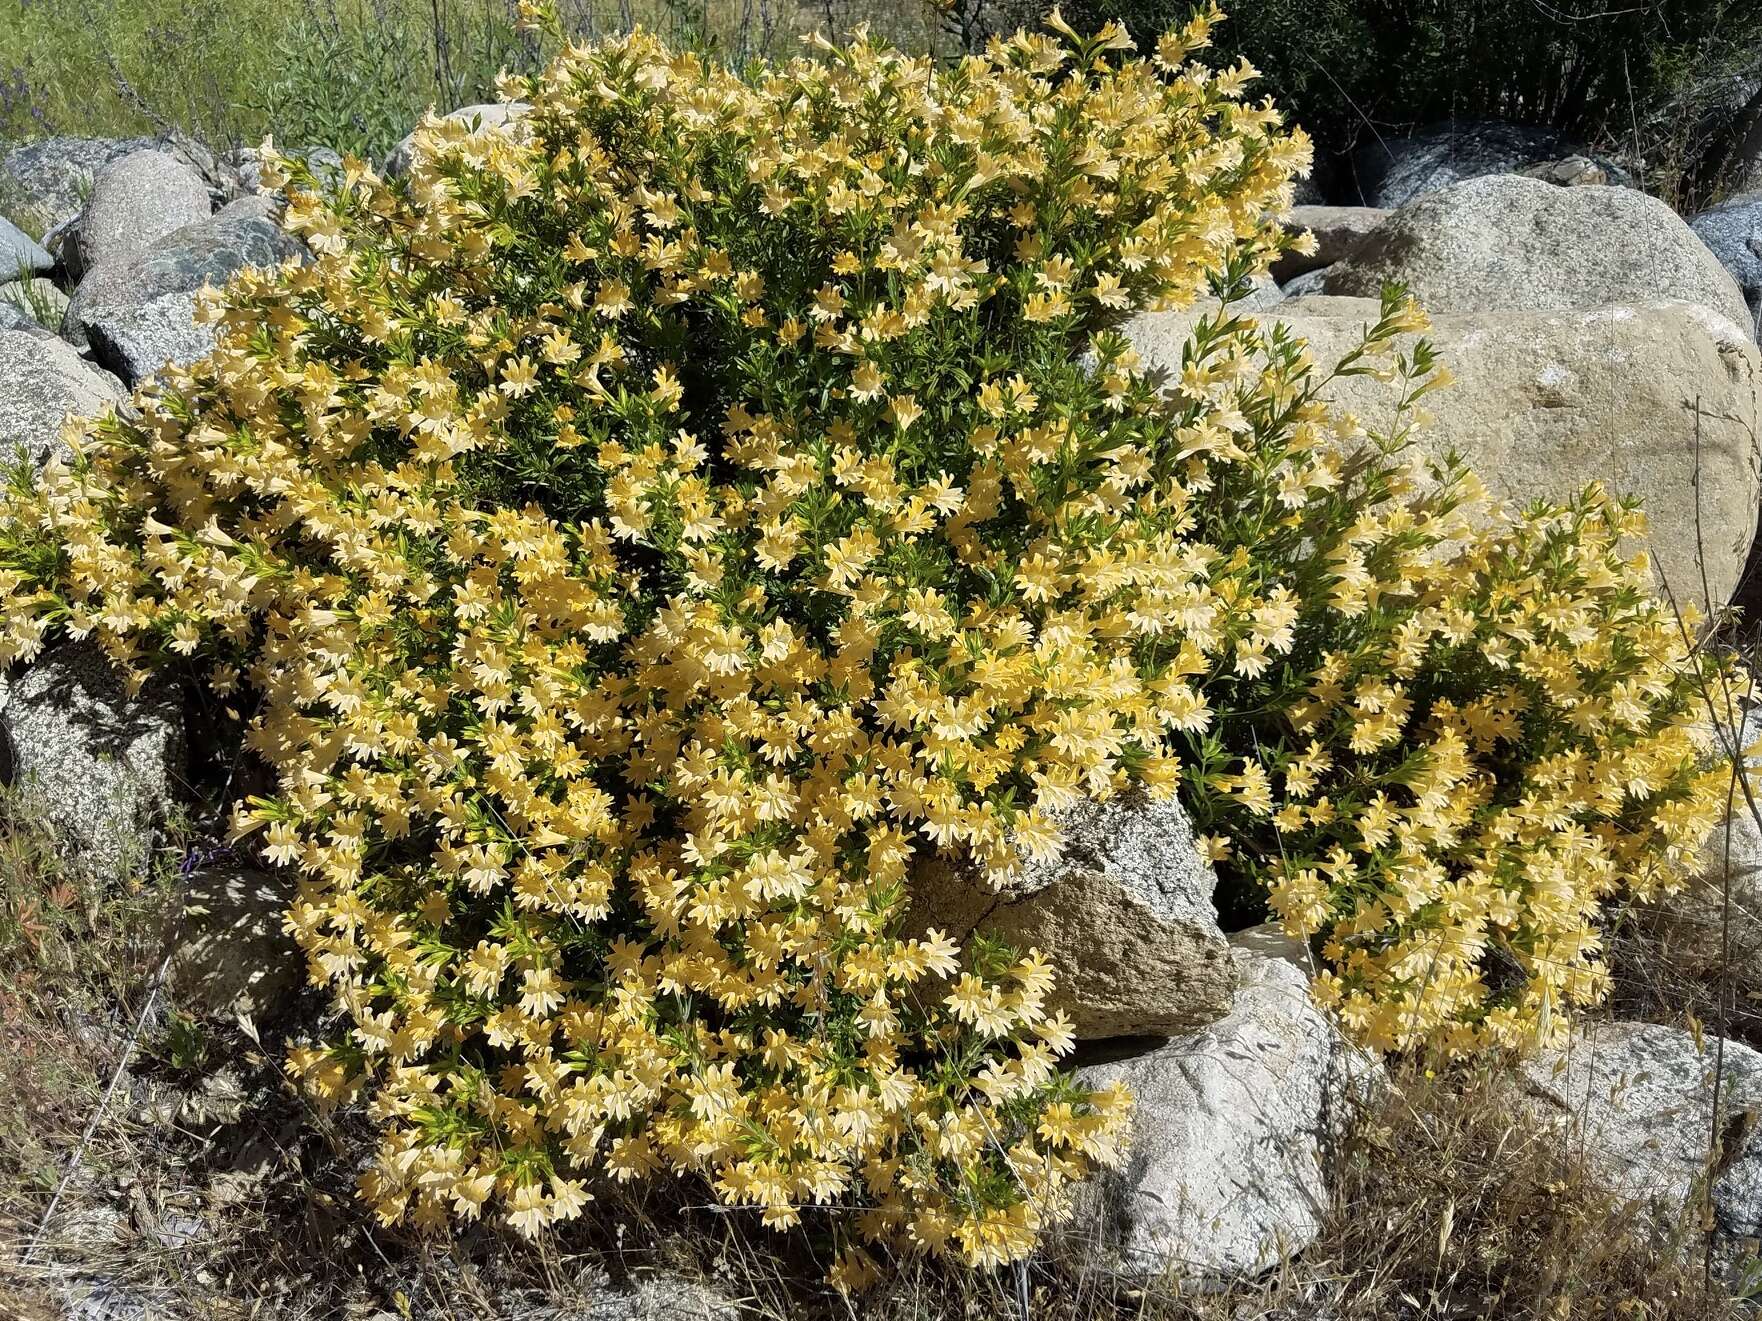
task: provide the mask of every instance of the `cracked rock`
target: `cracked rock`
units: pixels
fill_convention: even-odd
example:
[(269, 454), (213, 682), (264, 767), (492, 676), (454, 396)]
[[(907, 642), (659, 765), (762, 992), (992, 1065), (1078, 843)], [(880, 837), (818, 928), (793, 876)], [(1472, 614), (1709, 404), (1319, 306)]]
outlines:
[(1380, 1063), (1347, 1044), (1335, 1024), (1309, 1000), (1306, 975), (1290, 962), (1239, 948), (1232, 953), (1240, 984), (1226, 1016), (1203, 1030), (1160, 1043), (1116, 1043), (1115, 1050), (1138, 1048), (1135, 1053), (1081, 1067), (1077, 1079), (1092, 1090), (1123, 1081), (1135, 1096), (1130, 1145), (1120, 1168), (1099, 1172), (1079, 1193), (1078, 1220), (1107, 1267), (1132, 1280), (1150, 1280), (1169, 1274), (1212, 1279), (1259, 1272), (1307, 1246), (1315, 1237), (1328, 1202), (1327, 1156), (1346, 1126), (1353, 1094), (1374, 1088), (1383, 1076)]
[(81, 282), (63, 319), (62, 335), (133, 386), (170, 363), (182, 366), (195, 362), (212, 350), (217, 336), (213, 327), (194, 322), (198, 292), (206, 285), (220, 287), (245, 267), (274, 268), (291, 260), (305, 260), (305, 248), (271, 219), (273, 208), (265, 198), (242, 198), (208, 218), (165, 235), (130, 260), (100, 266)]
[(920, 930), (934, 926), (957, 940), (976, 932), (996, 936), (1019, 951), (1038, 948), (1058, 974), (1048, 1007), (1069, 1014), (1078, 1039), (1185, 1032), (1212, 1022), (1228, 1011), (1236, 980), (1229, 949), (1211, 902), (1217, 876), (1196, 845), (1189, 820), (1177, 801), (1157, 802), (1140, 793), (1118, 796), (1102, 804), (1086, 800), (1055, 817), (1066, 838), (1057, 857), (1027, 862), (1003, 891), (994, 891), (980, 872), (936, 859), (921, 869), (914, 883), (913, 924)]

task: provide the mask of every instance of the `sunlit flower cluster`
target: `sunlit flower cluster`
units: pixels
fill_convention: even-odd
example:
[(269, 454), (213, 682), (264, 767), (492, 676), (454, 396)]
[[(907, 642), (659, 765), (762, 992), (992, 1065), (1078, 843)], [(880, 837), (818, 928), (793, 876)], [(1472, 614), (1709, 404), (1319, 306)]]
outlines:
[[(1128, 312), (1241, 291), (1289, 242), (1275, 222), (1309, 147), (1242, 92), (1252, 72), (1189, 65), (1215, 13), (1129, 58), (1122, 33), (1017, 35), (947, 69), (857, 39), (742, 78), (641, 34), (564, 52), (543, 74), (504, 88), (532, 108), (510, 125), (425, 124), (408, 181), (391, 186), (354, 159), (327, 195), (293, 162), (286, 221), (314, 260), (240, 278), (210, 305), (220, 347), (77, 435), (78, 457), (14, 480), (0, 524), (1, 660), (30, 659), (58, 635), (93, 636), (126, 672), (190, 656), (278, 777), (274, 794), (239, 805), (238, 829), (303, 878), (288, 922), (343, 1017), (334, 1042), (296, 1052), (292, 1068), (323, 1099), (365, 1098), (384, 1138), (362, 1188), (386, 1222), (502, 1216), (526, 1233), (577, 1217), (599, 1182), (682, 1171), (781, 1229), (816, 1215), (846, 1243), (834, 1279), (860, 1286), (880, 1250), (943, 1252), (986, 1265), (1024, 1256), (1092, 1163), (1116, 1160), (1130, 1098), (1082, 1089), (1057, 1064), (1073, 1045), (1042, 952), (901, 935), (913, 860), (939, 848), (998, 875), (1058, 845), (1057, 809), (1137, 784), (1186, 799), (1230, 878), (1264, 885), (1289, 928), (1325, 940), (1324, 996), (1379, 1045), (1511, 1041), (1599, 992), (1595, 902), (1623, 883), (1655, 884), (1707, 826), (1715, 796), (1688, 737), (1690, 683), (1681, 636), (1616, 547), (1638, 516), (1597, 496), (1510, 525), (1460, 472), (1410, 472), (1402, 442), (1328, 410), (1304, 346), (1228, 311), (1206, 318), (1170, 380), (1148, 374), (1116, 327)], [(1392, 348), (1424, 319), (1395, 295), (1344, 370), (1387, 375), (1410, 403), (1442, 380), (1426, 353)]]
[[(1594, 486), (1567, 506), (1537, 506), (1515, 517), (1489, 507), (1471, 473), (1432, 470), (1421, 497), (1367, 506), (1322, 546), (1326, 577), (1305, 588), (1327, 602), (1299, 669), (1211, 700), (1218, 713), (1203, 743), (1193, 797), (1223, 871), (1264, 888), (1287, 933), (1318, 939), (1324, 967), (1311, 990), (1362, 1042), (1386, 1050), (1428, 1043), (1451, 1054), (1561, 1042), (1577, 1010), (1600, 1001), (1609, 988), (1598, 921), (1606, 900), (1679, 889), (1725, 805), (1729, 779), (1707, 717), (1733, 687), (1727, 660), (1691, 649), (1695, 626), (1653, 595), (1648, 558), (1630, 548), (1644, 533), (1643, 515)], [(1291, 625), (1302, 636), (1317, 612), (1306, 608)], [(1298, 575), (1309, 550), (1299, 547), (1290, 566)]]

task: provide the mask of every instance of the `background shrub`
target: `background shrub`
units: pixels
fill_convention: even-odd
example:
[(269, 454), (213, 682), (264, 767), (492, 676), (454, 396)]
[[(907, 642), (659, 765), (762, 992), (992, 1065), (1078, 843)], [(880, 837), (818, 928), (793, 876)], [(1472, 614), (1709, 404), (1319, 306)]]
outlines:
[[(1642, 0), (1638, 3), (1417, 0), (1246, 0), (1217, 32), (1213, 61), (1223, 68), (1246, 56), (1263, 74), (1258, 88), (1313, 134), (1324, 155), (1346, 152), (1361, 141), (1433, 122), (1495, 118), (1559, 129), (1634, 162), (1646, 188), (1689, 205), (1717, 194), (1740, 132), (1739, 108), (1762, 89), (1762, 13), (1750, 0)], [(213, 143), (256, 142), (267, 132), (288, 143), (383, 154), (421, 111), (490, 100), (498, 71), (533, 72), (537, 53), (515, 33), (513, 0), (100, 0), (87, 8), (27, 2), (0, 31), (0, 139), (49, 132), (118, 135), (175, 126)], [(1040, 24), (1052, 7), (1041, 0), (564, 0), (559, 17), (572, 36), (588, 41), (639, 25), (736, 69), (753, 57), (789, 57), (807, 29), (840, 35), (862, 22), (904, 49), (943, 56), (979, 48), (994, 35)], [(1195, 11), (1191, 0), (1071, 0), (1062, 11), (1085, 34), (1118, 17), (1143, 44)]]
[(84, 10), (48, 3), (26, 3), (0, 29), (0, 87), (0, 140), (49, 133), (119, 136), (177, 127), (217, 146), (255, 142), (271, 131), (294, 143), (381, 154), (406, 133), (421, 109), (494, 99), (494, 79), (503, 67), (532, 69), (537, 53), (519, 41), (510, 0), (294, 0), (285, 4), (261, 0), (104, 0)]
[[(1261, 72), (1260, 89), (1314, 136), (1322, 152), (1343, 152), (1376, 136), (1441, 121), (1502, 120), (1549, 127), (1643, 163), (1646, 186), (1661, 192), (1716, 189), (1736, 110), (1762, 87), (1762, 9), (1748, 0), (1645, 0), (1615, 5), (1596, 0), (1471, 0), (1243, 0), (1215, 36), (1216, 61), (1225, 66), (1245, 57)], [(1062, 11), (1082, 31), (1119, 18), (1139, 41), (1149, 41), (1190, 8), (1184, 0), (1071, 0)]]
[[(498, 72), (531, 73), (539, 67), (537, 48), (517, 31), (515, 0), (98, 0), (86, 8), (26, 0), (0, 26), (0, 141), (52, 133), (115, 136), (177, 128), (215, 145), (254, 144), (271, 132), (283, 143), (364, 152), (376, 159), (407, 133), (422, 111), (494, 100)], [(794, 54), (805, 17), (793, 0), (565, 0), (561, 16), (572, 34), (587, 41), (640, 24), (675, 43), (737, 66), (758, 55)], [(869, 18), (920, 48), (935, 32), (918, 0), (893, 0), (876, 16), (853, 0), (829, 0), (811, 10), (811, 22), (841, 32)]]
[(341, 152), (379, 158), (433, 105), (445, 108), (493, 100), (498, 71), (532, 69), (537, 50), (517, 32), (513, 11), (498, 4), (416, 10), (406, 5), (378, 3), (363, 11), (346, 14), (333, 6), (298, 9), (267, 51), (266, 81), (252, 86), (244, 105), (264, 132), (272, 130), (293, 144), (320, 144)]

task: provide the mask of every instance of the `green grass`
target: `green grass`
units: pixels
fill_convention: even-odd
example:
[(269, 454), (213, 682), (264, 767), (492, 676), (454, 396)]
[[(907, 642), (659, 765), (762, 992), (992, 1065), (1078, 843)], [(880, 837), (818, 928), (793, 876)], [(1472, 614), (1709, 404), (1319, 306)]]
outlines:
[(42, 326), (54, 329), (61, 323), (61, 307), (46, 284), (35, 278), (29, 268), (21, 265), (13, 281), (0, 286), (0, 298)]
[[(497, 72), (533, 68), (541, 53), (515, 30), (513, 0), (98, 0), (87, 6), (38, 0), (0, 0), (0, 142), (52, 133), (120, 137), (175, 127), (213, 145), (253, 144), (271, 132), (286, 146), (319, 145), (377, 156), (402, 137), (423, 109), (494, 100)], [(800, 50), (799, 35), (816, 27), (844, 30), (866, 20), (901, 46), (920, 49), (948, 43), (921, 0), (563, 0), (559, 9), (572, 32), (587, 38), (624, 30), (634, 22), (735, 66), (760, 55), (787, 56)]]
[[(6, 71), (12, 93), (0, 101), (0, 136), (25, 137), (47, 132), (117, 137), (174, 126), (212, 143), (251, 142), (280, 126), (304, 135), (328, 124), (333, 146), (379, 147), (390, 130), (385, 117), (458, 94), (473, 100), (492, 93), (494, 75), (517, 45), (507, 7), (499, 0), (448, 0), (431, 8), (425, 0), (103, 0), (89, 8), (10, 0), (15, 13), (0, 22), (0, 71)], [(360, 129), (343, 132), (353, 116)]]

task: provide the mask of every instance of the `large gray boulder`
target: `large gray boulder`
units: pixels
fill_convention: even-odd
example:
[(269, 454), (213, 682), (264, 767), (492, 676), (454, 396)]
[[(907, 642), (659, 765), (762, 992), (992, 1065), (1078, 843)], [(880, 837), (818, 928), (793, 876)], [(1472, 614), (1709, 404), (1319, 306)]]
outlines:
[(16, 220), (27, 220), (45, 230), (77, 213), (97, 173), (112, 160), (127, 153), (155, 145), (152, 138), (108, 139), (58, 136), (33, 140), (0, 153), (0, 202)]
[(1056, 856), (1026, 863), (1000, 893), (975, 871), (934, 858), (913, 880), (912, 915), (915, 929), (935, 927), (960, 940), (975, 932), (996, 936), (1018, 950), (1040, 949), (1057, 972), (1049, 1009), (1067, 1012), (1079, 1039), (1182, 1032), (1213, 1022), (1230, 1009), (1235, 979), (1228, 946), (1211, 900), (1218, 878), (1197, 846), (1189, 820), (1177, 801), (1157, 802), (1135, 792), (1100, 803), (1085, 800), (1055, 816), (1065, 838)]
[(1403, 282), (1429, 311), (1546, 310), (1677, 300), (1699, 303), (1749, 329), (1753, 319), (1735, 282), (1697, 237), (1665, 204), (1638, 191), (1617, 187), (1563, 188), (1513, 174), (1473, 179), (1427, 195), (1394, 214), (1345, 259), (1331, 268), (1325, 291), (1330, 295), (1375, 297), (1389, 280)]
[[(1661, 577), (1678, 599), (1724, 606), (1738, 582), (1756, 526), (1759, 502), (1757, 389), (1762, 370), (1755, 344), (1731, 321), (1692, 303), (1666, 303), (1585, 311), (1438, 314), (1427, 336), (1457, 379), (1423, 401), (1436, 420), (1416, 436), (1424, 452), (1440, 458), (1452, 450), (1462, 455), (1496, 494), (1523, 506), (1538, 498), (1565, 499), (1593, 479), (1643, 500), (1650, 522), (1650, 548)], [(1379, 310), (1372, 300), (1323, 297), (1287, 301), (1272, 316), (1307, 340), (1322, 373), (1354, 347)], [(1178, 374), (1193, 312), (1142, 314), (1124, 328), (1148, 364)], [(1396, 393), (1370, 375), (1331, 381), (1323, 394), (1374, 431), (1386, 430), (1394, 416)]]
[(199, 172), (164, 151), (146, 149), (126, 154), (105, 165), (97, 175), (78, 227), (76, 274), (94, 271), (103, 266), (126, 262), (150, 248), (158, 239), (207, 218), (212, 212), (208, 188)]
[(1423, 196), (1389, 218), (1350, 255), (1330, 268), (1327, 294), (1376, 298), (1387, 281), (1403, 282), (1429, 312), (1556, 310), (1678, 300), (1701, 304), (1732, 320), (1753, 338), (1754, 320), (1736, 283), (1692, 230), (1664, 203), (1638, 191), (1616, 187), (1562, 188), (1511, 174), (1472, 179)]
[(154, 825), (175, 797), (182, 777), (184, 752), (182, 708), (174, 687), (164, 680), (151, 681), (137, 696), (127, 696), (121, 677), (96, 645), (72, 642), (56, 647), (10, 678), (0, 699), (0, 721), (11, 755), (9, 784), (46, 817), (65, 846), (69, 864), (101, 878), (117, 878), (146, 861)]
[[(1364, 205), (1397, 209), (1421, 196), (1472, 178), (1516, 172), (1581, 154), (1574, 142), (1553, 130), (1495, 122), (1466, 122), (1431, 126), (1404, 137), (1369, 136), (1353, 155), (1351, 164)], [(1611, 182), (1627, 182), (1626, 174), (1606, 161), (1595, 161)]]
[(0, 281), (9, 281), (19, 278), (28, 278), (47, 273), (55, 267), (54, 258), (37, 242), (4, 217), (0, 215)]
[[(1565, 1049), (1544, 1052), (1524, 1064), (1525, 1080), (1541, 1114), (1569, 1132), (1614, 1193), (1647, 1209), (1666, 1227), (1692, 1221), (1707, 1189), (1717, 1232), (1727, 1240), (1762, 1236), (1762, 1125), (1754, 1122), (1762, 1112), (1762, 1054), (1738, 1042), (1696, 1037), (1686, 1030), (1654, 1024), (1603, 1021), (1577, 1028)], [(1716, 1075), (1719, 1082), (1719, 1109), (1714, 1106)]]
[(171, 363), (183, 367), (210, 353), (215, 341), (214, 328), (194, 323), (197, 294), (205, 285), (220, 286), (246, 267), (269, 268), (307, 257), (304, 247), (270, 218), (272, 207), (267, 199), (252, 197), (233, 202), (210, 218), (164, 236), (136, 258), (95, 269), (78, 287), (62, 323), (62, 335), (132, 386)]
[(1288, 252), (1272, 267), (1271, 274), (1280, 284), (1288, 287), (1288, 281), (1315, 270), (1329, 266), (1356, 251), (1370, 233), (1382, 224), (1392, 213), (1382, 208), (1296, 205), (1281, 220), (1287, 230), (1311, 233), (1316, 243), (1316, 251), (1311, 254)]
[(1206, 1029), (1115, 1060), (1088, 1064), (1078, 1070), (1079, 1081), (1092, 1090), (1123, 1082), (1135, 1096), (1131, 1140), (1122, 1167), (1094, 1175), (1079, 1195), (1078, 1231), (1096, 1242), (1104, 1264), (1138, 1281), (1168, 1275), (1223, 1277), (1257, 1273), (1305, 1247), (1316, 1235), (1327, 1203), (1326, 1156), (1343, 1129), (1345, 1104), (1355, 1088), (1372, 1088), (1382, 1073), (1378, 1064), (1353, 1048), (1307, 995), (1307, 976), (1291, 962), (1238, 949), (1232, 952), (1240, 984), (1227, 1016)]
[[(444, 124), (456, 126), (459, 131), (495, 130), (516, 122), (530, 112), (531, 107), (527, 102), (516, 102), (473, 104), (460, 108), (440, 117)], [(413, 131), (392, 148), (383, 162), (381, 174), (387, 179), (395, 179), (408, 174), (413, 163), (418, 130)]]
[(1690, 223), (1692, 230), (1715, 256), (1739, 287), (1753, 318), (1758, 337), (1762, 339), (1762, 191), (1734, 197), (1696, 216)]
[(87, 362), (65, 341), (22, 327), (9, 330), (0, 325), (0, 453), (9, 461), (14, 453), (22, 451), (40, 466), (53, 453), (69, 454), (60, 436), (68, 416), (95, 416), (108, 405), (121, 404), (128, 396), (118, 379)]

